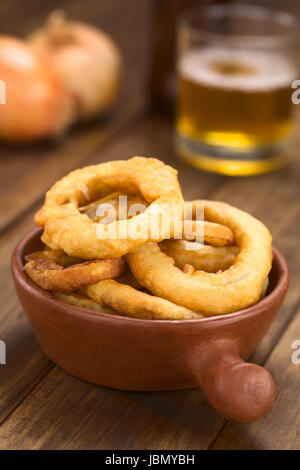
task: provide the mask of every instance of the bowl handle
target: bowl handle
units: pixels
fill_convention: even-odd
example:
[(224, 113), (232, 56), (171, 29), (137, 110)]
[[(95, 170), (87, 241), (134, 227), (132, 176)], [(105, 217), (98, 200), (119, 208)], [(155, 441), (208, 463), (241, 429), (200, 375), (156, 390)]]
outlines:
[(223, 341), (212, 341), (200, 349), (198, 354), (193, 355), (192, 367), (195, 379), (199, 384), (211, 405), (224, 417), (238, 422), (249, 423), (261, 418), (271, 407), (275, 399), (276, 391), (275, 385), (272, 377), (267, 370), (260, 366), (252, 363), (248, 363), (242, 360), (235, 350), (233, 343), (225, 340)]

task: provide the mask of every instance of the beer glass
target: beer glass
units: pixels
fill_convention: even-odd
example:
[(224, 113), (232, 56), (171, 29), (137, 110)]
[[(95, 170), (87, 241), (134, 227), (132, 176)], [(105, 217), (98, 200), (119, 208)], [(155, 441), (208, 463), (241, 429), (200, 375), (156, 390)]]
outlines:
[(175, 146), (179, 156), (195, 166), (207, 170), (232, 175), (246, 175), (266, 172), (282, 166), (285, 162), (293, 124), (292, 82), (297, 78), (299, 49), (298, 22), (292, 15), (259, 7), (232, 4), (206, 6), (192, 11), (181, 18), (178, 30), (178, 58), (177, 65), (178, 87)]

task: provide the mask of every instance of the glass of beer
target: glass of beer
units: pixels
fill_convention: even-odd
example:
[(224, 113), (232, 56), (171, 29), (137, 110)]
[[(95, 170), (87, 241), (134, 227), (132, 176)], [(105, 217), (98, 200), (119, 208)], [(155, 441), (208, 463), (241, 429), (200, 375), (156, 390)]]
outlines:
[(259, 7), (233, 4), (204, 6), (183, 16), (179, 24), (178, 41), (178, 90), (175, 145), (178, 156), (199, 168), (230, 175), (248, 175), (266, 172), (281, 167), (286, 161), (293, 123), (292, 82), (297, 78), (299, 47), (299, 29), (298, 22), (292, 15)]

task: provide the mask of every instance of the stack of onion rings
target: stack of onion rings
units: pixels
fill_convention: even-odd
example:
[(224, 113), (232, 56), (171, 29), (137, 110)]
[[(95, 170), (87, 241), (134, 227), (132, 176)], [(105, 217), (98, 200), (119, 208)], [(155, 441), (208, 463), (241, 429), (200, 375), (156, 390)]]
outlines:
[[(167, 233), (162, 223), (157, 229), (157, 241), (161, 241), (170, 235), (174, 237), (174, 227), (181, 222), (184, 203), (180, 187), (177, 178), (177, 171), (154, 158), (134, 157), (126, 161), (117, 161), (104, 163), (73, 171), (59, 181), (48, 191), (44, 205), (35, 218), (36, 225), (45, 227), (42, 239), (46, 245), (53, 249), (63, 249), (68, 255), (90, 259), (122, 256), (130, 251), (141, 246), (147, 242), (144, 236), (124, 239), (119, 235), (125, 233), (134, 233), (134, 226), (145, 225), (144, 221), (156, 217), (158, 205), (161, 211), (161, 217), (170, 217), (170, 225)], [(85, 214), (80, 212), (79, 207), (85, 205), (94, 200), (98, 199), (116, 190), (130, 194), (139, 193), (149, 204), (145, 212), (131, 219), (112, 222), (115, 226), (110, 232), (108, 223), (107, 237), (103, 236), (100, 240), (96, 230), (96, 224)], [(116, 232), (116, 236), (113, 241), (108, 233)]]

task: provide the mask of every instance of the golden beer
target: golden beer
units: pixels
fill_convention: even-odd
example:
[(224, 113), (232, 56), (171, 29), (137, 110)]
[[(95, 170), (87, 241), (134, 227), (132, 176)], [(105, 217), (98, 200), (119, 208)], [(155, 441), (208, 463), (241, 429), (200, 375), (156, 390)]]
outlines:
[(183, 158), (202, 168), (229, 174), (246, 174), (263, 172), (281, 165), (283, 157), (282, 153), (287, 139), (291, 132), (292, 118), (291, 84), (295, 77), (295, 71), (289, 59), (273, 52), (239, 49), (230, 50), (212, 46), (187, 51), (179, 60), (178, 69), (179, 82), (177, 116), (177, 150)]

